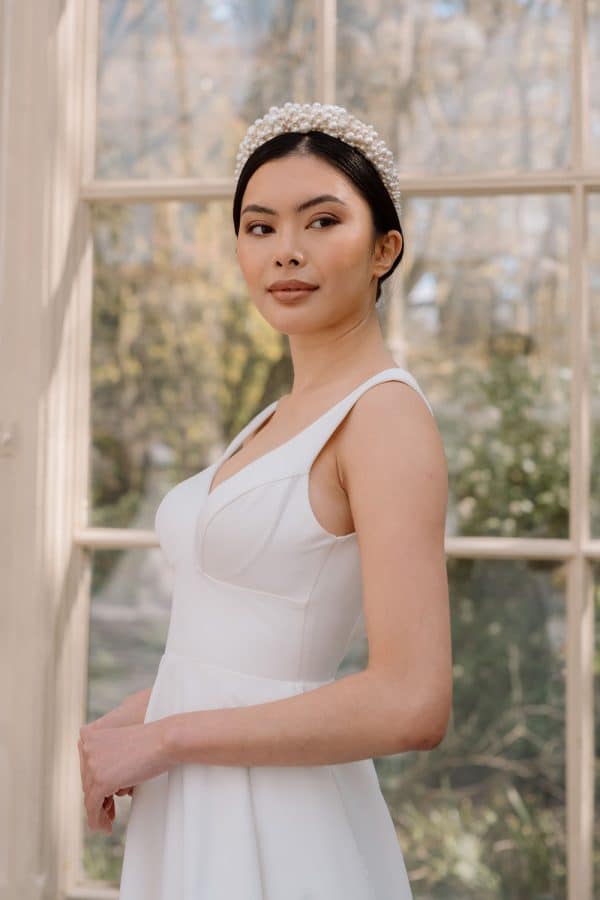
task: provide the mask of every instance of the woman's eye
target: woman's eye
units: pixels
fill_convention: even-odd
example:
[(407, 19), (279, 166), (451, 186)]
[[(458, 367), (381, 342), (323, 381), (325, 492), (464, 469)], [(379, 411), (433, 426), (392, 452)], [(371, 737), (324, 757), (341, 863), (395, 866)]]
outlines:
[[(257, 232), (253, 229), (260, 228), (264, 228), (272, 230), (272, 226), (265, 223), (255, 223), (250, 225), (246, 228), (246, 232), (260, 236), (264, 236), (265, 232)], [(311, 222), (311, 226), (315, 224), (316, 222), (325, 223), (325, 226), (321, 225), (319, 230), (330, 225), (337, 223), (335, 219), (329, 216), (321, 216)]]
[(252, 233), (257, 234), (254, 231), (255, 228), (268, 228), (272, 227), (270, 226), (265, 223), (256, 223), (252, 225), (251, 225), (246, 229), (247, 233)]
[(332, 224), (336, 224), (336, 220), (331, 217), (327, 216), (321, 216), (314, 220), (312, 224), (316, 222), (325, 222), (327, 225)]

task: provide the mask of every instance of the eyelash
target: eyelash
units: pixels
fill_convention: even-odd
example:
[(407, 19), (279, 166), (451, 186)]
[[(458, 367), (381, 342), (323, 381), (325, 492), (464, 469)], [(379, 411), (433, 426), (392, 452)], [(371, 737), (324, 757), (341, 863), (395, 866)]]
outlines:
[[(337, 220), (329, 216), (320, 216), (312, 221), (311, 226), (314, 222), (321, 221), (325, 221), (330, 224), (328, 225), (337, 224)], [(264, 227), (271, 228), (271, 226), (266, 223), (252, 223), (245, 228), (246, 233), (252, 233), (252, 229), (258, 227)], [(264, 234), (254, 235), (257, 236), (267, 236)]]

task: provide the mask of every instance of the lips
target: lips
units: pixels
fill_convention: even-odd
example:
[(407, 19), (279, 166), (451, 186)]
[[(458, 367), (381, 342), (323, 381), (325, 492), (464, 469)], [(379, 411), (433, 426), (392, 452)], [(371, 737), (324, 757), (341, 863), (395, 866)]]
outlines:
[(283, 280), (281, 281), (276, 281), (269, 286), (269, 291), (297, 291), (312, 290), (316, 289), (317, 285), (297, 280)]

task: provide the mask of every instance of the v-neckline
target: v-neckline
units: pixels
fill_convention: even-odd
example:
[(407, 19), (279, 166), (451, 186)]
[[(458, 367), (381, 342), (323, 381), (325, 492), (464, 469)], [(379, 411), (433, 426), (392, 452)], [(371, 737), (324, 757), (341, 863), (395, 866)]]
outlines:
[[(316, 426), (339, 406), (346, 401), (358, 390), (373, 379), (391, 371), (405, 371), (398, 367), (389, 367), (374, 374), (358, 385), (314, 420), (291, 437), (252, 460), (220, 482), (213, 486), (214, 479), (221, 467), (239, 448), (238, 440), (242, 437), (244, 429), (242, 429), (212, 466), (212, 470), (206, 492), (207, 500), (211, 499), (233, 479), (271, 455), (287, 446), (304, 435), (308, 431)], [(264, 423), (273, 417), (279, 405), (279, 399), (264, 408), (253, 430), (244, 435), (244, 440), (255, 435)]]
[[(244, 430), (243, 428), (238, 434), (230, 443), (223, 453), (212, 466), (213, 470), (210, 479), (207, 490), (207, 497), (211, 497), (218, 491), (221, 486), (226, 484), (230, 479), (234, 478), (249, 466), (278, 449), (278, 447), (273, 448), (255, 459), (249, 462), (236, 472), (233, 473), (213, 487), (213, 482), (215, 477), (222, 465), (240, 449), (243, 442), (239, 443), (238, 442)], [(279, 404), (279, 400), (277, 400), (263, 409), (258, 415), (258, 421), (253, 429), (244, 436), (244, 440), (255, 436), (263, 425), (273, 417)]]

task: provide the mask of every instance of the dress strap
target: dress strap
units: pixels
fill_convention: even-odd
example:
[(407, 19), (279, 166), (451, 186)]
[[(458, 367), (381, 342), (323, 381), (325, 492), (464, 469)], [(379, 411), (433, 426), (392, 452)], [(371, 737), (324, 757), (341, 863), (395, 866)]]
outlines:
[(275, 400), (256, 414), (232, 439), (225, 449), (220, 459), (224, 459), (234, 453), (241, 445), (245, 441), (246, 437), (258, 430), (260, 426), (271, 414), (274, 411), (278, 401)]
[[(248, 465), (258, 467), (262, 460), (268, 458), (271, 465), (271, 472), (282, 475), (290, 469), (300, 472), (309, 470), (318, 453), (361, 395), (374, 385), (386, 381), (396, 380), (407, 383), (419, 393), (433, 416), (432, 407), (412, 374), (406, 370), (398, 367), (391, 367), (375, 374), (358, 386), (354, 390), (294, 436), (261, 456)], [(218, 462), (222, 462), (235, 453), (249, 435), (254, 434), (275, 410), (278, 401), (274, 401), (254, 416), (234, 437), (219, 458)]]
[(307, 441), (306, 452), (304, 448), (302, 453), (305, 469), (309, 470), (317, 456), (325, 444), (350, 411), (358, 399), (368, 390), (375, 385), (387, 381), (401, 381), (412, 387), (422, 398), (433, 417), (434, 415), (433, 409), (424, 392), (413, 375), (407, 370), (397, 367), (392, 367), (375, 374), (354, 389), (348, 396), (344, 398), (315, 423), (315, 429), (306, 432)]

